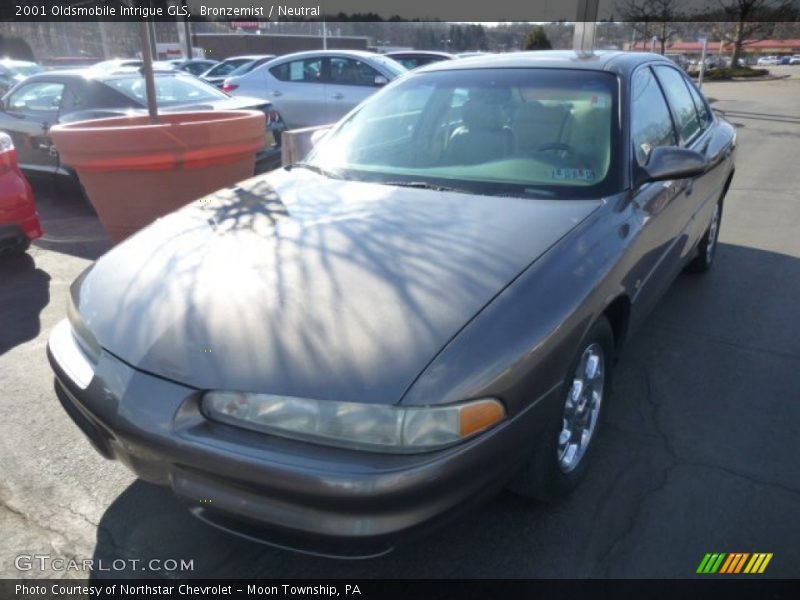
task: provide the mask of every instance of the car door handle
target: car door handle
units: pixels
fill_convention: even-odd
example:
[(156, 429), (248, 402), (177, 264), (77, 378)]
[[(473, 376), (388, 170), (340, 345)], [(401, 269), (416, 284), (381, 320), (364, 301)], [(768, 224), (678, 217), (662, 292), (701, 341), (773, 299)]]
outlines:
[(272, 93), (273, 96), (275, 97), (279, 97), (283, 95), (281, 91), (277, 90), (274, 90)]
[(336, 93), (331, 96), (331, 97), (336, 100), (340, 100), (344, 98), (344, 94), (339, 92)]

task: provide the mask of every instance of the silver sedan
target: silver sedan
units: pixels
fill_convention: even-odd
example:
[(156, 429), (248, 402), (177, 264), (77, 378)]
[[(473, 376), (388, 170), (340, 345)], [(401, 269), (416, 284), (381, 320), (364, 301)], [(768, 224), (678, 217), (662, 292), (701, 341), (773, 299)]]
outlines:
[(301, 52), (282, 56), (240, 76), (230, 77), (224, 81), (223, 90), (233, 95), (241, 95), (268, 100), (274, 104), (291, 128), (319, 125), (335, 122), (380, 88), (406, 71), (405, 67), (390, 58), (369, 52), (332, 50)]

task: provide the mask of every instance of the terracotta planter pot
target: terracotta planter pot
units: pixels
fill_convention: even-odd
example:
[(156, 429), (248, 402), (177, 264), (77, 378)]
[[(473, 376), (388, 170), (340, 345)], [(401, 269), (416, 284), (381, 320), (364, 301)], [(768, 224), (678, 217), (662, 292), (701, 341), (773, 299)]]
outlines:
[(255, 168), (255, 154), (265, 146), (265, 115), (259, 111), (238, 110), (159, 114), (159, 124), (151, 124), (147, 116), (126, 117), (77, 122), (54, 126), (50, 132), (62, 162), (75, 168), (88, 196), (109, 236), (116, 243), (157, 219), (198, 198), (252, 176)]

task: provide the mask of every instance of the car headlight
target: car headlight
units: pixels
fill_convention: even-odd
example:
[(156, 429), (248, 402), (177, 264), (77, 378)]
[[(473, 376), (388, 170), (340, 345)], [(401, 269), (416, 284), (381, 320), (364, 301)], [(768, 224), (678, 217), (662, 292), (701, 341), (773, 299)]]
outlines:
[(69, 293), (67, 303), (67, 315), (73, 334), (81, 349), (88, 357), (92, 362), (97, 363), (102, 352), (102, 348), (86, 325), (76, 306), (71, 293)]
[(238, 392), (212, 391), (204, 394), (201, 405), (203, 412), (209, 419), (243, 428), (291, 438), (370, 451), (402, 453), (421, 452), (448, 446), (471, 437), (493, 426), (506, 417), (504, 406), (496, 399), (481, 399), (454, 405), (427, 407), (406, 407), (317, 400), (276, 395)]

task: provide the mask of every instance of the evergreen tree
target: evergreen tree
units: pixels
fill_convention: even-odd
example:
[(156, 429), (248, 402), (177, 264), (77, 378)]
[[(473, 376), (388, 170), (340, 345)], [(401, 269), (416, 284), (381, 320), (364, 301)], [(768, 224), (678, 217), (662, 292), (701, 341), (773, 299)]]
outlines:
[(524, 50), (548, 50), (553, 48), (548, 38), (544, 29), (542, 26), (535, 26), (526, 37), (524, 45)]

